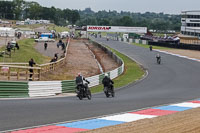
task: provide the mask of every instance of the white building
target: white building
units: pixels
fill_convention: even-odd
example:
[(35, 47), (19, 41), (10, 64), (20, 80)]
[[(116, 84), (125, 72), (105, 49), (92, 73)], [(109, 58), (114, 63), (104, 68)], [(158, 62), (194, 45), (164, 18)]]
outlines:
[(23, 22), (26, 24), (50, 24), (50, 21), (48, 20), (32, 20), (28, 18), (29, 19), (27, 19)]
[(181, 32), (183, 35), (187, 35), (200, 37), (200, 11), (183, 11), (181, 15), (182, 15), (181, 21), (182, 25), (181, 28)]
[(200, 32), (200, 10), (195, 10), (197, 11), (182, 11), (181, 16), (182, 14), (181, 22), (182, 26), (181, 27), (181, 34), (180, 36), (182, 43), (186, 43), (195, 44), (195, 43), (199, 44)]
[(0, 36), (4, 37), (8, 36), (6, 37), (14, 37), (15, 35), (15, 29), (6, 27), (0, 27)]

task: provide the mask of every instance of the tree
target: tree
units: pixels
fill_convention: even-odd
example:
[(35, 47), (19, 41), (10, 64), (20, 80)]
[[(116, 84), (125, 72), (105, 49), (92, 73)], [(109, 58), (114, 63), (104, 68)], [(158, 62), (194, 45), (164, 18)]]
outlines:
[(25, 1), (21, 0), (13, 0), (13, 3), (15, 7), (14, 10), (15, 19), (20, 19), (22, 18), (21, 14), (22, 16), (23, 5), (24, 7)]
[(14, 19), (14, 10), (15, 6), (14, 6), (13, 2), (9, 1), (0, 1), (0, 18), (9, 19)]
[(36, 2), (30, 2), (28, 12), (29, 15), (27, 16), (32, 19), (41, 19), (41, 12), (42, 14), (41, 10), (42, 12), (42, 7)]
[(71, 20), (70, 20), (73, 25), (77, 22), (75, 21), (78, 21), (80, 18), (80, 16), (77, 10), (73, 10), (71, 13)]
[(125, 16), (121, 18), (120, 21), (120, 25), (125, 26), (132, 26), (133, 25), (133, 21), (129, 16)]

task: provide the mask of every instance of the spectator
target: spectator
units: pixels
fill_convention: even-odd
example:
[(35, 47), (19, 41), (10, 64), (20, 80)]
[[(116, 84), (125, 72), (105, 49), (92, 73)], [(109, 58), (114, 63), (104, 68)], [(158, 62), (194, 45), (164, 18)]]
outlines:
[(53, 63), (51, 62), (56, 62), (57, 60), (57, 58), (55, 57), (53, 58), (52, 58), (50, 62)]
[(61, 47), (62, 45), (62, 50), (65, 50), (65, 45), (62, 41)]
[(18, 50), (19, 50), (19, 46), (17, 42), (15, 46), (17, 49)]
[(8, 42), (7, 47), (6, 47), (8, 52), (11, 52), (11, 46), (10, 42)]
[[(33, 59), (32, 57), (29, 61), (29, 67), (34, 67), (32, 66), (36, 64)], [(29, 69), (30, 75), (30, 76), (29, 80), (32, 81), (33, 71), (33, 69)]]
[(60, 44), (61, 46), (63, 42), (61, 41), (63, 40), (58, 40), (60, 41), (57, 43), (57, 48), (59, 48)]
[(54, 58), (55, 56), (56, 62), (58, 59), (58, 53), (55, 53)]
[(44, 44), (44, 50), (47, 50), (47, 47), (48, 45), (46, 41)]

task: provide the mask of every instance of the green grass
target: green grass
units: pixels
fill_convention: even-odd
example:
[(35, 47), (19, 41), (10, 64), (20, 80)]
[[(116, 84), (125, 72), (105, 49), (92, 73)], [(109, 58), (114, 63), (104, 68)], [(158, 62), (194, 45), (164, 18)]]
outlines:
[(45, 25), (39, 24), (34, 24), (30, 25), (18, 25), (13, 28), (28, 28), (33, 29), (38, 28), (43, 26)]
[(68, 27), (64, 27), (53, 25), (49, 25), (47, 29), (50, 30), (56, 30), (56, 32), (58, 32), (69, 31), (69, 28)]
[[(149, 45), (136, 43), (131, 43), (134, 45), (146, 48), (149, 48)], [(171, 48), (164, 47), (158, 46), (152, 46), (153, 49), (173, 49)]]
[[(15, 50), (15, 53), (12, 49), (11, 58), (7, 55), (4, 56), (6, 57), (0, 57), (0, 62), (12, 62), (25, 63), (29, 63), (27, 62), (31, 59), (29, 58), (33, 58), (36, 63), (38, 64), (42, 64), (48, 62), (49, 62), (50, 58), (42, 55), (42, 54), (37, 51), (34, 47), (35, 44), (34, 39), (26, 39), (18, 41), (18, 43), (20, 48), (19, 50)], [(0, 51), (5, 51), (5, 46), (0, 48)]]
[[(125, 64), (125, 68), (124, 73), (112, 81), (114, 81), (114, 88), (118, 88), (126, 85), (135, 81), (139, 79), (141, 79), (141, 78), (144, 74), (145, 73), (143, 69), (135, 62), (126, 56), (122, 54), (115, 50), (108, 48), (111, 50), (116, 54), (123, 60)], [(102, 92), (103, 90), (103, 85), (98, 85), (100, 86), (92, 87), (91, 89), (92, 93)]]

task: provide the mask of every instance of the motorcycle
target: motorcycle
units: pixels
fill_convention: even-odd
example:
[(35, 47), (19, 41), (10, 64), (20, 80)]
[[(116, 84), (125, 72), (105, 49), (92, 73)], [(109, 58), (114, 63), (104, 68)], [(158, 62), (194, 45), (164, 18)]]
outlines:
[(84, 84), (86, 85), (85, 86), (83, 84), (79, 84), (77, 87), (76, 94), (77, 92), (77, 97), (81, 100), (84, 98), (89, 98), (87, 99), (91, 100), (91, 96), (92, 98), (91, 93), (91, 92), (89, 88), (87, 87), (89, 89), (87, 89), (84, 87), (86, 86), (88, 86), (89, 82), (88, 82)]
[(152, 51), (152, 47), (151, 44), (149, 48), (150, 50), (151, 51)]
[(104, 88), (104, 92), (107, 98), (110, 96), (114, 97), (115, 95), (114, 89), (110, 88), (112, 87), (105, 86)]
[(161, 58), (157, 58), (157, 63), (160, 64), (161, 62)]

